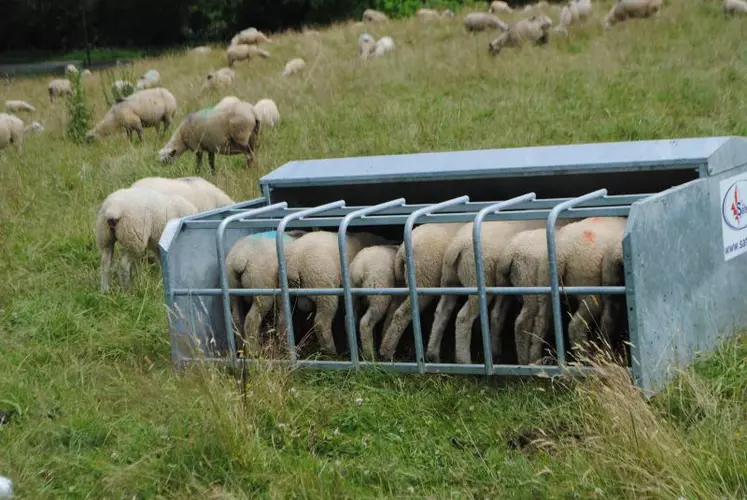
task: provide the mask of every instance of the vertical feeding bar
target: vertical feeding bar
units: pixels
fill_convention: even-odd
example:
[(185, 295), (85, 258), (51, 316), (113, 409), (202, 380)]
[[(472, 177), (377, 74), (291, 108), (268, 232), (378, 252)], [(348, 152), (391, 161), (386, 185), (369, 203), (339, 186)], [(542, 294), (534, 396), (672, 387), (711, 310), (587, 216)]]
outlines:
[(343, 287), (343, 292), (346, 315), (346, 327), (349, 343), (351, 361), (354, 367), (358, 370), (359, 362), (357, 336), (352, 296), (350, 282), (350, 273), (348, 261), (347, 243), (346, 239), (348, 226), (352, 220), (364, 217), (386, 209), (404, 205), (406, 200), (402, 197), (388, 202), (365, 208), (352, 212), (344, 217), (339, 227), (338, 236), (338, 243), (341, 266), (341, 275)]
[(231, 223), (237, 220), (249, 218), (279, 209), (283, 209), (287, 208), (287, 203), (284, 202), (255, 209), (248, 210), (228, 217), (220, 223), (217, 230), (216, 239), (221, 287), (224, 318), (227, 340), (229, 348), (232, 366), (236, 359), (236, 348), (235, 339), (233, 334), (232, 319), (230, 308), (229, 289), (226, 267), (226, 256), (224, 244), (224, 237), (227, 226)]
[(282, 313), (285, 319), (284, 324), (287, 329), (288, 347), (290, 352), (291, 364), (295, 368), (297, 361), (295, 342), (295, 338), (289, 292), (287, 272), (287, 265), (285, 257), (284, 244), (284, 236), (285, 230), (288, 224), (293, 221), (300, 220), (306, 217), (334, 209), (345, 207), (345, 202), (342, 200), (334, 202), (300, 211), (289, 215), (283, 218), (278, 225), (276, 232), (276, 246), (278, 261), (279, 279), (283, 309)]
[(474, 219), (473, 230), (473, 250), (474, 254), (480, 316), (481, 330), (485, 360), (485, 371), (486, 375), (492, 375), (493, 371), (493, 366), (491, 342), (490, 338), (487, 302), (487, 297), (485, 287), (484, 265), (482, 251), (482, 237), (481, 230), (483, 221), (486, 216), (520, 203), (536, 200), (536, 194), (532, 192), (524, 195), (489, 206), (481, 210)]
[(425, 207), (424, 207), (412, 213), (407, 219), (404, 234), (404, 240), (409, 293), (411, 301), (412, 319), (412, 324), (415, 343), (416, 355), (416, 359), (418, 366), (418, 373), (425, 373), (425, 366), (423, 352), (423, 343), (416, 285), (415, 267), (412, 244), (412, 232), (417, 219), (423, 216), (448, 207), (464, 204), (469, 202), (469, 196), (463, 196)]
[(607, 189), (601, 189), (582, 196), (560, 203), (553, 208), (548, 216), (546, 230), (549, 262), (550, 268), (551, 291), (553, 319), (558, 365), (565, 365), (565, 348), (564, 344), (560, 303), (559, 284), (559, 279), (557, 271), (557, 257), (555, 237), (555, 225), (559, 216), (562, 212), (589, 201), (607, 196)]

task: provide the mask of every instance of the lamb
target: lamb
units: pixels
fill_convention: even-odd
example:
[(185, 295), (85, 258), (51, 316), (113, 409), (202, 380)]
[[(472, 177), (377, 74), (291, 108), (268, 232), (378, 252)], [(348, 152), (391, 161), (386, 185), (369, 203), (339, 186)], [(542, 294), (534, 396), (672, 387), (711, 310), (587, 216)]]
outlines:
[(64, 95), (72, 95), (72, 89), (71, 82), (67, 79), (53, 79), (48, 85), (48, 90), (50, 101), (53, 101), (56, 97)]
[(508, 30), (508, 25), (502, 21), (496, 16), (492, 14), (483, 12), (474, 12), (467, 14), (464, 19), (464, 25), (467, 30), (472, 32), (483, 31), (489, 28), (494, 29), (499, 29), (503, 31)]
[(377, 40), (374, 50), (374, 56), (381, 56), (389, 52), (393, 51), (395, 47), (393, 39), (389, 36), (385, 36)]
[(142, 255), (149, 249), (158, 256), (158, 242), (165, 226), (169, 220), (197, 213), (196, 207), (180, 196), (164, 194), (149, 188), (130, 188), (116, 190), (104, 200), (99, 210), (94, 230), (96, 243), (101, 252), (100, 285), (102, 294), (109, 291), (109, 274), (115, 243), (119, 242), (125, 251), (120, 262), (119, 275), (120, 285), (124, 288), (129, 287), (131, 263), (138, 257)]
[(11, 113), (26, 112), (33, 113), (37, 110), (30, 104), (24, 101), (20, 100), (7, 100), (5, 104), (4, 108), (7, 113)]
[(234, 71), (229, 68), (225, 67), (208, 74), (202, 88), (203, 91), (213, 89), (224, 88), (233, 84), (235, 77)]
[[(392, 245), (377, 245), (364, 248), (355, 256), (350, 265), (350, 282), (352, 288), (394, 288), (396, 283), (394, 271), (394, 264), (398, 246)], [(392, 314), (402, 300), (400, 296), (373, 295), (364, 297), (367, 307), (365, 314), (361, 317), (359, 325), (360, 337), (360, 346), (364, 359), (373, 360), (375, 356), (374, 337), (374, 329), (379, 322), (387, 316), (383, 326), (384, 332), (391, 320)]]
[(732, 14), (747, 14), (747, 1), (743, 0), (724, 0), (723, 4), (724, 10), (725, 15)]
[[(328, 231), (314, 231), (306, 234), (289, 246), (286, 255), (288, 283), (291, 288), (341, 288), (341, 271), (337, 233)], [(338, 307), (339, 297), (331, 295), (308, 297), (315, 306), (314, 321), (314, 330), (322, 350), (330, 354), (337, 353), (332, 333), (332, 323)], [(384, 244), (385, 239), (370, 233), (355, 233), (347, 235), (347, 245), (349, 262), (356, 257), (359, 251), (368, 246)], [(285, 323), (291, 318), (284, 318)]]
[(194, 48), (190, 51), (194, 54), (201, 55), (206, 55), (210, 53), (212, 49), (208, 46), (199, 46)]
[(142, 90), (156, 87), (160, 82), (160, 73), (156, 70), (151, 69), (139, 78), (135, 86), (136, 90)]
[(231, 109), (224, 109), (208, 108), (188, 114), (177, 128), (169, 141), (158, 153), (160, 160), (163, 164), (181, 156), (186, 150), (195, 151), (197, 166), (201, 166), (203, 153), (208, 151), (209, 163), (212, 171), (215, 171), (215, 154), (229, 155), (236, 154), (245, 154), (247, 167), (251, 167), (260, 127), (260, 122), (255, 117), (252, 105), (243, 101), (232, 105)]
[(276, 104), (272, 99), (265, 98), (258, 101), (254, 106), (255, 114), (260, 123), (264, 126), (275, 127), (280, 121), (280, 115)]
[(543, 45), (547, 43), (549, 39), (549, 32), (552, 25), (550, 18), (544, 15), (541, 15), (523, 19), (519, 21), (510, 27), (510, 29), (489, 43), (489, 50), (492, 55), (498, 55), (503, 47), (520, 47), (526, 41), (530, 41), (537, 45)]
[[(227, 254), (226, 263), (229, 284), (230, 288), (269, 289), (279, 288), (278, 267), (276, 248), (276, 231), (271, 231), (250, 235), (238, 240)], [(240, 335), (243, 339), (245, 348), (248, 353), (257, 353), (259, 349), (259, 342), (262, 324), (270, 311), (275, 309), (275, 316), (278, 321), (278, 326), (282, 329), (280, 322), (282, 316), (276, 308), (281, 302), (274, 296), (231, 296), (232, 318)], [(301, 231), (289, 231), (284, 234), (284, 243), (286, 247), (305, 233)], [(244, 303), (250, 307), (248, 313), (242, 311)]]
[(364, 11), (362, 18), (363, 22), (383, 22), (388, 21), (388, 16), (382, 12), (369, 8)]
[(22, 150), (24, 127), (23, 121), (14, 115), (5, 113), (0, 113), (0, 150), (12, 144), (20, 151)]
[(650, 17), (658, 13), (662, 4), (662, 0), (618, 0), (614, 5), (603, 21), (604, 28), (608, 29), (615, 24), (634, 18), (645, 18)]
[(368, 33), (364, 33), (360, 35), (358, 42), (358, 52), (360, 57), (365, 60), (373, 53), (376, 47), (376, 42), (372, 35)]
[(193, 176), (180, 178), (149, 177), (143, 178), (131, 185), (131, 187), (136, 188), (142, 187), (152, 189), (168, 195), (177, 195), (182, 197), (194, 205), (198, 212), (204, 212), (234, 204), (234, 202), (225, 192), (213, 184), (200, 177)]
[[(138, 91), (124, 99), (118, 100), (110, 109), (101, 121), (92, 129), (88, 133), (85, 139), (89, 142), (112, 134), (123, 128), (132, 142), (132, 131), (136, 132), (141, 142), (143, 141), (143, 128), (154, 127), (159, 136), (169, 128), (177, 109), (176, 99), (167, 89), (160, 87)], [(160, 129), (163, 122), (163, 131)]]
[(283, 76), (288, 76), (294, 74), (303, 70), (306, 66), (305, 61), (301, 58), (296, 58), (291, 60), (286, 64), (284, 69), (281, 74)]
[(505, 2), (500, 0), (496, 0), (491, 3), (488, 12), (492, 14), (507, 13), (512, 13), (513, 9)]
[(272, 43), (272, 41), (261, 32), (256, 29), (252, 27), (242, 31), (237, 34), (231, 41), (232, 45), (244, 44), (249, 45), (253, 45), (261, 43)]
[(261, 49), (255, 45), (242, 44), (230, 45), (226, 51), (226, 55), (228, 66), (232, 67), (234, 63), (239, 61), (248, 60), (255, 56), (259, 56), (263, 58), (268, 58), (271, 56), (269, 52)]
[(436, 10), (428, 8), (420, 8), (416, 13), (417, 18), (423, 21), (428, 21), (440, 19), (441, 15)]
[[(463, 226), (447, 247), (443, 258), (440, 287), (477, 287), (473, 241), (473, 224), (469, 223)], [(483, 260), (486, 286), (506, 286), (506, 283), (496, 283), (495, 267), (501, 251), (511, 238), (522, 231), (544, 227), (546, 221), (512, 221), (484, 222), (482, 228), (482, 238)], [(458, 363), (470, 363), (470, 348), (472, 325), (479, 315), (479, 303), (477, 295), (472, 295), (458, 313), (456, 321), (456, 359)], [(427, 358), (433, 362), (440, 362), (440, 349), (444, 330), (458, 300), (457, 296), (442, 295), (439, 301), (427, 349)], [(493, 346), (492, 354), (497, 357), (499, 347), (500, 331), (492, 331)], [(496, 296), (488, 295), (488, 307)], [(505, 296), (497, 299), (504, 300)]]
[[(415, 261), (415, 274), (417, 287), (438, 287), (441, 281), (442, 263), (444, 254), (449, 243), (464, 224), (458, 223), (447, 223), (443, 224), (424, 224), (414, 229), (412, 236), (413, 249)], [(409, 294), (397, 308), (383, 338), (379, 352), (385, 360), (392, 360), (397, 346), (402, 335), (412, 320), (411, 301)], [(397, 283), (408, 283), (405, 261), (404, 242), (397, 251), (394, 270)], [(422, 312), (435, 297), (431, 295), (423, 295), (418, 297), (418, 309)]]

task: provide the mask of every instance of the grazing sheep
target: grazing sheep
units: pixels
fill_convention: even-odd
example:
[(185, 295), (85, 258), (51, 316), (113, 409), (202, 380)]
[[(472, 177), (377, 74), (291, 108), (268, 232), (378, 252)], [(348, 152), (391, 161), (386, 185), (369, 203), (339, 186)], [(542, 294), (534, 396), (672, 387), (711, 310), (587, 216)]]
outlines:
[[(237, 241), (226, 256), (226, 268), (230, 288), (261, 289), (270, 289), (279, 288), (278, 267), (276, 248), (276, 231), (268, 231), (247, 236)], [(261, 327), (270, 310), (275, 310), (276, 327), (283, 328), (279, 309), (280, 301), (274, 296), (231, 296), (231, 309), (233, 321), (242, 340), (247, 354), (259, 352)], [(285, 247), (306, 233), (299, 231), (289, 231), (284, 234)], [(250, 307), (247, 313), (243, 311), (245, 305)]]
[(14, 115), (4, 113), (0, 113), (0, 150), (12, 144), (20, 151), (22, 150), (22, 146), (24, 130), (24, 122)]
[(208, 74), (201, 90), (207, 90), (227, 87), (233, 84), (236, 75), (232, 69), (224, 67)]
[(8, 113), (26, 112), (33, 113), (37, 111), (33, 106), (26, 102), (21, 100), (9, 100), (5, 102), (4, 110)]
[(488, 12), (492, 14), (507, 13), (511, 13), (514, 11), (505, 1), (496, 0), (491, 3)]
[(265, 98), (258, 101), (254, 106), (255, 115), (261, 124), (265, 126), (275, 127), (280, 121), (280, 115), (276, 104), (272, 99)]
[(210, 53), (212, 49), (208, 46), (199, 46), (192, 49), (191, 52), (195, 54), (202, 55), (206, 55)]
[(125, 251), (120, 262), (119, 277), (120, 285), (124, 288), (129, 287), (131, 265), (134, 260), (145, 253), (148, 248), (158, 256), (158, 241), (168, 221), (174, 218), (182, 217), (196, 213), (197, 209), (181, 196), (164, 194), (149, 188), (125, 188), (111, 193), (103, 202), (99, 210), (94, 232), (96, 243), (101, 252), (100, 285), (102, 294), (109, 290), (109, 274), (115, 243), (119, 242)]
[(503, 31), (508, 30), (508, 25), (502, 21), (496, 16), (492, 14), (483, 12), (474, 12), (467, 14), (464, 19), (464, 25), (467, 30), (472, 32), (483, 31), (489, 28), (492, 29), (499, 29)]
[(65, 72), (67, 74), (73, 74), (78, 73), (78, 70), (76, 66), (72, 64), (68, 64), (66, 67)]
[(92, 76), (94, 74), (88, 69), (84, 69), (82, 73), (82, 76), (85, 78)]
[(455, 17), (455, 15), (453, 11), (449, 9), (443, 10), (442, 17), (447, 18), (451, 18)]
[(234, 202), (224, 191), (208, 181), (200, 177), (194, 176), (179, 178), (149, 177), (141, 179), (130, 186), (134, 188), (139, 187), (149, 188), (168, 195), (179, 195), (194, 205), (198, 212), (203, 212), (212, 210), (234, 204)]
[[(328, 231), (314, 231), (306, 234), (289, 246), (286, 255), (288, 283), (291, 288), (341, 288), (341, 272), (337, 233)], [(306, 297), (315, 305), (314, 320), (314, 330), (322, 350), (329, 354), (337, 354), (332, 332), (332, 323), (336, 313), (340, 297), (331, 295)], [(348, 260), (352, 261), (361, 249), (369, 246), (384, 244), (383, 238), (370, 233), (356, 233), (347, 235)], [(285, 318), (286, 323), (291, 319)]]
[(72, 89), (71, 82), (67, 79), (53, 79), (48, 85), (48, 90), (50, 101), (59, 96), (72, 94)]
[(382, 12), (369, 8), (364, 11), (362, 18), (363, 22), (383, 22), (388, 21), (388, 16)]
[(618, 0), (604, 19), (603, 24), (604, 28), (608, 29), (615, 24), (634, 18), (645, 18), (650, 17), (658, 13), (662, 4), (662, 0)]
[(436, 10), (428, 8), (420, 8), (416, 13), (417, 18), (422, 21), (428, 21), (440, 19), (441, 15)]
[(232, 105), (231, 109), (207, 108), (189, 114), (185, 117), (168, 142), (159, 152), (159, 160), (163, 163), (172, 161), (182, 155), (186, 151), (195, 151), (197, 166), (201, 166), (203, 152), (208, 152), (209, 163), (212, 171), (215, 171), (215, 155), (220, 154), (224, 155), (245, 154), (247, 167), (251, 167), (260, 127), (260, 122), (255, 117), (252, 105), (243, 101)]
[(591, 14), (592, 9), (592, 5), (591, 0), (571, 0), (570, 4), (574, 7), (579, 21), (586, 21)]
[[(449, 244), (443, 257), (440, 287), (477, 287), (473, 241), (473, 224), (469, 223), (462, 227)], [(482, 224), (482, 243), (485, 286), (506, 286), (506, 283), (496, 283), (495, 267), (501, 251), (511, 238), (522, 231), (544, 227), (546, 221), (508, 221), (486, 222)], [(461, 363), (470, 363), (470, 347), (472, 326), (479, 315), (479, 303), (477, 295), (468, 296), (467, 302), (460, 310), (456, 319), (456, 362)], [(458, 300), (458, 296), (442, 295), (437, 307), (428, 345), (427, 354), (428, 359), (433, 362), (440, 362), (440, 349), (444, 331)], [(497, 357), (501, 331), (492, 331), (492, 354)], [(497, 296), (488, 295), (488, 307)], [(508, 297), (499, 297), (501, 301)]]
[(226, 55), (228, 66), (232, 67), (234, 63), (239, 61), (248, 60), (255, 56), (259, 56), (263, 58), (268, 58), (271, 56), (269, 52), (261, 49), (255, 45), (250, 45), (241, 43), (243, 44), (231, 45), (226, 51)]
[[(132, 142), (132, 131), (136, 132), (141, 142), (143, 141), (143, 128), (154, 127), (159, 135), (166, 132), (172, 121), (177, 109), (176, 98), (166, 89), (161, 87), (137, 91), (124, 99), (118, 100), (110, 109), (101, 121), (92, 129), (88, 133), (85, 139), (89, 142), (112, 134), (123, 128)], [(163, 130), (160, 129), (163, 122)]]
[(31, 124), (24, 128), (24, 134), (30, 132), (34, 133), (35, 134), (40, 134), (44, 131), (44, 127), (41, 123), (37, 121), (33, 121)]
[(364, 33), (360, 35), (358, 42), (358, 52), (360, 57), (365, 60), (373, 53), (376, 47), (376, 42), (372, 35), (368, 33)]
[(747, 1), (743, 0), (724, 0), (723, 4), (724, 8), (725, 15), (732, 14), (747, 14)]
[(253, 45), (261, 43), (272, 43), (272, 41), (261, 32), (256, 29), (252, 27), (242, 31), (237, 34), (231, 41), (232, 45), (244, 44), (249, 45)]
[(552, 25), (550, 18), (544, 15), (541, 15), (523, 19), (519, 21), (510, 27), (510, 29), (489, 43), (489, 50), (492, 55), (498, 55), (503, 47), (520, 47), (526, 41), (532, 42), (537, 45), (543, 45), (547, 43), (549, 39), (549, 32)]
[[(444, 254), (449, 243), (464, 224), (458, 223), (446, 223), (442, 224), (423, 224), (413, 230), (412, 239), (415, 264), (416, 285), (420, 287), (438, 287), (441, 281), (442, 263)], [(386, 330), (379, 352), (385, 360), (391, 360), (402, 335), (412, 320), (411, 301), (409, 294), (395, 311), (391, 322)], [(397, 283), (408, 283), (405, 260), (404, 242), (399, 248), (396, 257), (394, 270)], [(431, 295), (420, 295), (417, 306), (421, 313), (436, 297)]]
[(288, 76), (294, 74), (303, 70), (306, 66), (305, 61), (301, 58), (296, 58), (291, 60), (286, 64), (284, 69), (281, 74), (283, 76)]
[(394, 50), (395, 46), (393, 39), (389, 35), (381, 38), (376, 42), (373, 55), (376, 56), (381, 56), (385, 54)]
[(160, 82), (160, 73), (156, 70), (151, 69), (139, 78), (135, 86), (136, 90), (141, 90), (153, 88), (157, 86)]
[[(355, 256), (350, 265), (350, 282), (352, 288), (394, 288), (396, 283), (394, 271), (394, 264), (398, 247), (394, 245), (375, 245), (363, 249)], [(360, 337), (360, 347), (364, 359), (371, 360), (375, 359), (374, 334), (374, 329), (378, 323), (388, 315), (384, 323), (383, 329), (386, 330), (396, 307), (391, 307), (394, 303), (398, 306), (403, 298), (398, 296), (378, 295), (361, 297), (367, 306), (365, 314), (361, 317), (359, 325)]]

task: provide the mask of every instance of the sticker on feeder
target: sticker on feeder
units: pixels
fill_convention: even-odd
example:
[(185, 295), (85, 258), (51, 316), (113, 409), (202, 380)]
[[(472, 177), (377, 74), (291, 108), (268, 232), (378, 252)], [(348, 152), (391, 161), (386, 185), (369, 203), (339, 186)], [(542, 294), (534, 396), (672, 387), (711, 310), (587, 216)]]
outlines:
[(720, 182), (722, 228), (724, 251), (724, 257), (726, 261), (747, 252), (747, 173), (724, 180)]

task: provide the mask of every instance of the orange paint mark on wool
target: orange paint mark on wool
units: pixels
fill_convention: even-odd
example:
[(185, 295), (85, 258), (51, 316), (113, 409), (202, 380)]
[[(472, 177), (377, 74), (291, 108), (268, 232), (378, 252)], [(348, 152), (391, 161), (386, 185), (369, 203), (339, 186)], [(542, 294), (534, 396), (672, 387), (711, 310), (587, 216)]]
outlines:
[(584, 240), (590, 244), (594, 244), (595, 240), (595, 233), (590, 230), (586, 230), (583, 232), (583, 236)]

